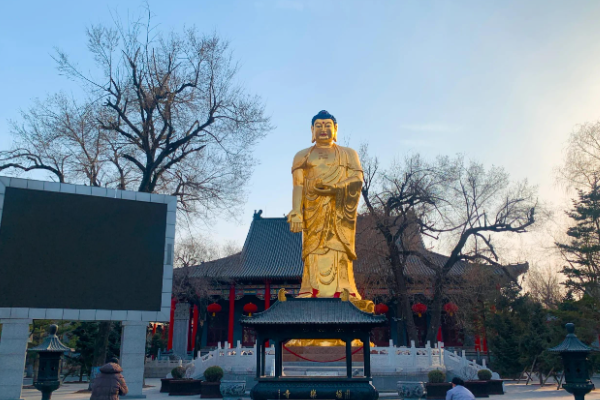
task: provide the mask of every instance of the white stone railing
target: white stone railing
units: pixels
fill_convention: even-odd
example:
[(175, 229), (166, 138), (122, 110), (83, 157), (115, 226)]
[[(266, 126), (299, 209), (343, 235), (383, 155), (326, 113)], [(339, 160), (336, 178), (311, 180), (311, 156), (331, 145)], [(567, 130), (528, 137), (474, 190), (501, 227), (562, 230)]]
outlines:
[[(417, 348), (412, 341), (410, 347), (402, 346), (396, 347), (391, 340), (388, 347), (371, 347), (371, 369), (374, 374), (392, 374), (396, 373), (409, 374), (422, 374), (434, 369), (438, 369), (450, 372), (465, 379), (476, 379), (478, 370), (487, 368), (484, 359), (482, 365), (467, 359), (464, 350), (460, 356), (456, 352), (446, 351), (443, 347), (443, 343), (438, 341), (433, 348), (428, 342), (424, 348)], [(217, 364), (228, 374), (235, 374), (246, 375), (255, 373), (256, 363), (256, 346), (243, 348), (238, 340), (236, 348), (228, 348), (229, 344), (226, 341), (222, 347), (220, 342), (216, 349), (191, 361), (183, 361), (184, 366), (189, 365), (187, 376), (194, 378), (198, 378), (202, 376), (206, 368)], [(272, 375), (274, 368), (274, 345), (267, 349), (266, 360), (266, 375)], [(172, 363), (173, 367), (179, 365), (177, 361), (157, 360), (147, 360), (147, 366), (159, 363)], [(494, 377), (499, 377), (494, 372)]]
[[(459, 356), (458, 352), (444, 351), (444, 363), (447, 369), (457, 375), (466, 380), (477, 379), (477, 374), (479, 370), (485, 369), (489, 369), (486, 364), (486, 360), (482, 358), (482, 365), (480, 365), (474, 360), (467, 360), (464, 349)], [(492, 372), (492, 379), (500, 379), (500, 376), (496, 372)]]
[(411, 347), (401, 346), (394, 346), (391, 340), (388, 347), (371, 347), (371, 368), (373, 373), (417, 373), (426, 372), (432, 369), (439, 369), (444, 370), (443, 349), (443, 343), (437, 343), (433, 349), (428, 342), (424, 348), (417, 348), (413, 340)]
[[(239, 340), (235, 348), (229, 348), (229, 343), (225, 342), (223, 347), (219, 342), (217, 349), (195, 359), (188, 368), (188, 376), (192, 378), (200, 378), (203, 374), (205, 369), (211, 366), (216, 365), (220, 366), (226, 374), (238, 374), (242, 375), (251, 374), (255, 374), (256, 362), (256, 345), (252, 347), (242, 347)], [(274, 372), (274, 358), (275, 350), (273, 345), (266, 350), (265, 374), (270, 375)]]

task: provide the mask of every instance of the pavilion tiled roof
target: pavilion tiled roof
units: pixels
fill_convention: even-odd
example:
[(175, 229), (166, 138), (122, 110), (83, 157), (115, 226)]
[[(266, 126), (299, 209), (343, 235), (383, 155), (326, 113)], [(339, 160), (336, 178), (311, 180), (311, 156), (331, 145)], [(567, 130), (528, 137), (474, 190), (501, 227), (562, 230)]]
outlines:
[(365, 324), (376, 325), (385, 323), (387, 319), (384, 315), (377, 315), (361, 311), (349, 301), (343, 301), (339, 298), (294, 298), (276, 302), (267, 310), (248, 316), (241, 316), (241, 324), (250, 325), (289, 324), (337, 324)]

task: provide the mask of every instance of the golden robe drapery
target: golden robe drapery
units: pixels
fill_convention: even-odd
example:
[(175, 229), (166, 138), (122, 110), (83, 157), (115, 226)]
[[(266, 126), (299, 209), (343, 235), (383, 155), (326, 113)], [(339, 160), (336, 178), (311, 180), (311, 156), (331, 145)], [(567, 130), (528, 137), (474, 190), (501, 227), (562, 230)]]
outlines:
[[(303, 223), (303, 253), (304, 269), (299, 297), (337, 297), (346, 288), (355, 299), (361, 299), (355, 284), (352, 262), (356, 259), (355, 242), (357, 209), (361, 192), (362, 180), (349, 179), (363, 173), (355, 150), (335, 145), (335, 162), (325, 170), (310, 167), (309, 157), (315, 147), (311, 148), (304, 157), (293, 164), (292, 172), (302, 168), (304, 175), (304, 180), (302, 201)], [(315, 183), (319, 180), (324, 184), (335, 186), (335, 195), (321, 195), (315, 192)]]

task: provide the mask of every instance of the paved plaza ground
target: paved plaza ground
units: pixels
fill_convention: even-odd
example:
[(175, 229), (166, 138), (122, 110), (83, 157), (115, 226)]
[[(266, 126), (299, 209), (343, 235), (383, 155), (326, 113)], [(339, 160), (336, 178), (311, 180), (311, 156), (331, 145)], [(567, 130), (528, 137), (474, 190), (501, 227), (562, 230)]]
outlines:
[[(548, 399), (573, 399), (573, 396), (567, 393), (563, 390), (556, 390), (556, 386), (549, 386), (529, 385), (509, 383), (505, 385), (507, 393), (501, 396), (490, 396), (490, 399), (507, 400)], [(68, 384), (63, 386), (53, 394), (52, 399), (59, 400), (88, 400), (90, 396), (89, 393), (76, 393), (87, 388), (87, 384)], [(154, 387), (149, 387), (143, 390), (148, 400), (157, 399), (167, 400), (170, 397), (165, 393), (159, 393), (160, 383), (160, 379), (147, 379), (146, 384)], [(37, 400), (41, 398), (41, 393), (34, 389), (24, 389), (22, 395), (23, 400)], [(600, 400), (600, 390), (595, 390), (586, 396), (586, 400)], [(394, 393), (381, 393), (379, 397), (389, 400), (397, 399), (399, 397)], [(600, 388), (600, 377), (594, 379), (595, 386)], [(197, 398), (200, 396), (186, 396), (189, 398)]]

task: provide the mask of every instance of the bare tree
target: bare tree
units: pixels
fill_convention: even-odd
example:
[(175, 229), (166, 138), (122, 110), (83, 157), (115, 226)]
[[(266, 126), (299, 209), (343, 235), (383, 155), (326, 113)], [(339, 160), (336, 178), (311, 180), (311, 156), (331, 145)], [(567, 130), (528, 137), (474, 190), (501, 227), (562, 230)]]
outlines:
[(221, 257), (227, 257), (241, 252), (242, 251), (242, 247), (236, 242), (232, 240), (229, 240), (222, 244), (220, 254), (221, 252)]
[(194, 238), (188, 237), (182, 240), (176, 245), (175, 254), (175, 263), (176, 269), (173, 278), (173, 295), (180, 301), (187, 302), (197, 306), (199, 314), (199, 324), (194, 341), (195, 355), (200, 349), (204, 323), (207, 317), (206, 308), (209, 303), (215, 300), (214, 294), (221, 284), (216, 277), (197, 273), (198, 266), (202, 263), (227, 258), (239, 256), (239, 251), (231, 255), (227, 253), (235, 249), (234, 244), (230, 242), (220, 246), (209, 240), (198, 236)]
[(566, 237), (557, 240), (555, 244), (565, 263), (561, 271), (566, 277), (564, 284), (571, 294), (582, 296), (588, 296), (596, 301), (600, 298), (600, 219), (599, 215), (600, 203), (600, 122), (588, 123), (579, 126), (569, 137), (564, 161), (562, 166), (558, 170), (558, 178), (570, 188), (575, 188), (577, 195), (572, 201), (572, 208), (565, 213), (569, 218), (569, 225), (566, 230)]
[(565, 156), (562, 166), (557, 169), (557, 177), (559, 181), (569, 187), (573, 187), (577, 189), (590, 190), (600, 183), (600, 121), (593, 123), (588, 123), (578, 126), (571, 134), (567, 142)]
[(417, 340), (417, 330), (412, 316), (411, 303), (408, 287), (409, 283), (406, 273), (406, 265), (414, 251), (413, 243), (415, 236), (423, 232), (420, 221), (425, 221), (433, 214), (437, 206), (435, 193), (440, 182), (435, 169), (417, 156), (406, 159), (403, 172), (398, 164), (393, 166), (390, 172), (399, 179), (394, 182), (389, 173), (379, 171), (378, 158), (369, 156), (367, 146), (362, 146), (360, 151), (362, 164), (364, 171), (364, 184), (362, 188), (362, 194), (371, 222), (383, 238), (382, 244), (376, 246), (374, 238), (370, 241), (371, 254), (370, 263), (371, 268), (381, 266), (379, 260), (383, 259), (389, 267), (387, 275), (391, 278), (393, 294), (398, 298), (398, 314), (406, 324), (409, 340)]
[(205, 238), (197, 236), (195, 237), (189, 236), (178, 241), (175, 247), (175, 254), (174, 265), (176, 268), (189, 267), (198, 265), (203, 262), (215, 260), (221, 257), (221, 250), (218, 245)]
[(241, 252), (241, 249), (235, 241), (230, 240), (220, 245), (205, 236), (197, 235), (189, 236), (179, 240), (175, 246), (175, 257), (174, 264), (175, 268), (195, 266), (205, 262), (211, 261), (230, 256)]
[(559, 279), (559, 275), (548, 266), (533, 265), (528, 272), (525, 283), (528, 291), (532, 297), (534, 299), (543, 305), (546, 309), (556, 309), (563, 297), (561, 283)]
[[(506, 172), (500, 168), (485, 169), (481, 164), (466, 161), (460, 156), (455, 158), (439, 157), (434, 162), (427, 162), (417, 155), (407, 157), (403, 163), (396, 163), (386, 171), (378, 171), (377, 160), (369, 157), (363, 148), (362, 160), (365, 171), (365, 182), (362, 195), (369, 213), (375, 220), (375, 224), (385, 241), (387, 248), (387, 260), (394, 276), (397, 290), (404, 316), (411, 315), (407, 289), (406, 264), (414, 257), (433, 272), (430, 310), (432, 318), (427, 333), (427, 340), (434, 342), (437, 335), (450, 272), (457, 262), (464, 261), (502, 268), (493, 240), (493, 235), (506, 232), (523, 233), (535, 222), (534, 213), (536, 202), (534, 190), (525, 182), (511, 183)], [(415, 248), (414, 241), (407, 238), (407, 234), (422, 235), (435, 242), (442, 240), (446, 248), (450, 249), (448, 256), (441, 260), (422, 246)], [(414, 340), (410, 317), (406, 318), (409, 337)]]
[[(44, 171), (59, 182), (113, 187), (151, 193), (158, 192), (177, 196), (179, 210), (210, 217), (217, 211), (231, 212), (245, 201), (244, 187), (253, 169), (252, 149), (271, 128), (260, 97), (249, 95), (235, 80), (238, 69), (227, 43), (215, 35), (201, 35), (193, 28), (163, 34), (152, 28), (149, 9), (147, 18), (124, 23), (116, 16), (114, 26), (93, 25), (87, 30), (88, 48), (96, 64), (97, 73), (84, 73), (64, 51), (57, 50), (54, 58), (61, 74), (81, 84), (86, 98), (75, 102), (61, 94), (37, 102), (21, 115), (21, 121), (12, 123), (15, 140), (10, 150), (0, 152), (0, 170), (15, 173)], [(99, 343), (105, 347), (108, 329), (103, 329), (104, 334)]]
[(231, 210), (244, 201), (243, 189), (253, 169), (252, 149), (271, 127), (260, 98), (248, 94), (235, 80), (239, 67), (233, 60), (227, 43), (215, 35), (201, 35), (193, 28), (184, 29), (182, 33), (171, 32), (164, 34), (154, 31), (148, 11), (148, 18), (124, 24), (116, 17), (114, 26), (92, 25), (87, 31), (88, 47), (98, 68), (96, 74), (84, 73), (68, 55), (59, 49), (54, 56), (61, 74), (80, 83), (90, 99), (77, 106), (67, 105), (65, 98), (58, 96), (46, 106), (38, 104), (23, 114), (24, 124), (14, 124), (14, 131), (19, 139), (12, 150), (0, 153), (0, 169), (29, 171), (35, 169), (44, 169), (61, 181), (82, 182), (93, 185), (114, 185), (143, 192), (160, 192), (178, 196), (180, 209), (209, 215), (216, 210)]

